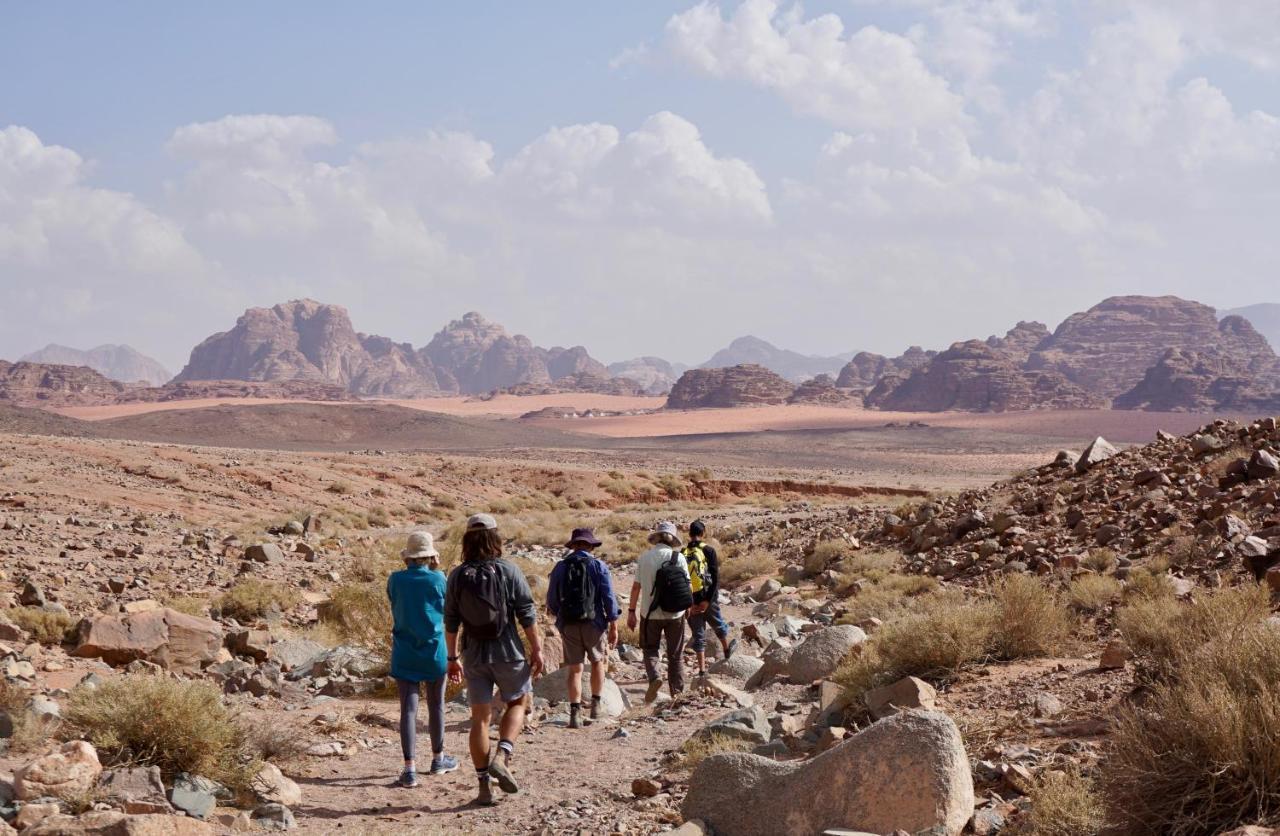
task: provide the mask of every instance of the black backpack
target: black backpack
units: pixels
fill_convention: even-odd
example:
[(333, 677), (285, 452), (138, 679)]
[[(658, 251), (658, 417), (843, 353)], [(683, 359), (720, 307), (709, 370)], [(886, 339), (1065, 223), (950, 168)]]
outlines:
[(477, 640), (494, 640), (503, 635), (506, 630), (508, 621), (508, 604), (502, 572), (495, 560), (465, 562), (456, 577), (460, 587), (458, 599), (461, 618), (466, 627), (466, 635)]
[(669, 613), (682, 613), (693, 605), (693, 598), (690, 579), (678, 562), (679, 552), (673, 549), (672, 556), (657, 569), (655, 576), (652, 601), (648, 615), (658, 608)]
[(596, 615), (596, 590), (594, 581), (590, 573), (591, 558), (582, 554), (574, 553), (563, 559), (564, 571), (559, 588), (559, 613), (566, 622), (579, 622), (592, 621)]

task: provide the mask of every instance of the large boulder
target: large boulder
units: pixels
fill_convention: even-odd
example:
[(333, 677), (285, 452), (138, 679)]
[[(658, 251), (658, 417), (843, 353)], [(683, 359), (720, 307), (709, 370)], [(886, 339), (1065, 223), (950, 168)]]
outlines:
[(886, 834), (899, 829), (914, 833), (932, 828), (941, 836), (958, 836), (973, 813), (974, 799), (972, 778), (959, 730), (944, 713), (908, 710), (878, 722), (810, 760), (799, 763), (779, 762), (755, 754), (729, 753), (710, 756), (695, 768), (681, 812), (686, 820), (701, 819), (715, 832), (727, 836), (772, 836), (781, 832), (805, 836), (839, 828)]
[(757, 745), (766, 743), (771, 739), (772, 731), (767, 712), (756, 705), (731, 711), (717, 717), (694, 733), (693, 739), (705, 739), (720, 737), (743, 740)]
[(786, 671), (792, 682), (804, 684), (829, 677), (851, 652), (868, 639), (865, 632), (858, 627), (851, 625), (836, 625), (809, 634), (792, 650)]
[(122, 666), (141, 659), (171, 670), (195, 670), (215, 661), (223, 644), (223, 631), (217, 623), (209, 619), (185, 614), (168, 607), (121, 617), (105, 615), (83, 620), (78, 627), (76, 647), (71, 654), (81, 657), (99, 658), (114, 666)]
[[(534, 695), (552, 702), (568, 703), (568, 667), (561, 668), (535, 681), (534, 686)], [(628, 702), (615, 681), (606, 677), (603, 688), (601, 706), (606, 717), (617, 717), (624, 713), (629, 706)], [(589, 668), (584, 666), (581, 676), (583, 704), (589, 705), (591, 694), (590, 675)]]
[(1117, 449), (1105, 439), (1100, 436), (1095, 438), (1081, 454), (1075, 464), (1075, 470), (1080, 473), (1085, 472), (1097, 464), (1118, 454)]
[(187, 817), (159, 814), (128, 815), (119, 811), (92, 811), (79, 817), (57, 815), (44, 819), (37, 824), (23, 831), (24, 836), (212, 836), (216, 831), (211, 825)]
[(94, 747), (85, 741), (73, 741), (65, 744), (56, 751), (45, 755), (27, 764), (15, 772), (14, 787), (16, 799), (25, 800), (50, 797), (67, 799), (85, 797), (95, 786), (103, 770)]
[(751, 679), (764, 665), (764, 661), (759, 658), (742, 653), (738, 653), (727, 659), (723, 659), (711, 665), (708, 669), (709, 673), (725, 677), (732, 680), (743, 681)]

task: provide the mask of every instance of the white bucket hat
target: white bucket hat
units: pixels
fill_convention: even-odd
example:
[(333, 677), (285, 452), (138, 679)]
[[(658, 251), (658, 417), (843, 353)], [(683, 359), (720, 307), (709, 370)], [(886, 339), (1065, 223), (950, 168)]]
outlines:
[(408, 537), (406, 548), (402, 550), (401, 555), (403, 559), (408, 560), (425, 559), (439, 556), (438, 552), (434, 547), (432, 533), (425, 531), (414, 531)]
[(649, 536), (649, 542), (655, 544), (660, 541), (668, 539), (675, 548), (680, 548), (682, 541), (678, 529), (672, 522), (664, 521), (658, 524)]

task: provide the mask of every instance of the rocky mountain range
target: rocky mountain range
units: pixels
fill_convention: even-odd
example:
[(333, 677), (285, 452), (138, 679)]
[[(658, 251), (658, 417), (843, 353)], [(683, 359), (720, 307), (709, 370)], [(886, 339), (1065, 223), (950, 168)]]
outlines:
[(88, 367), (110, 379), (124, 383), (141, 383), (151, 386), (161, 386), (174, 376), (158, 362), (127, 345), (101, 345), (86, 351), (52, 343), (20, 358), (19, 362), (42, 364)]
[(1218, 312), (1219, 317), (1239, 316), (1247, 320), (1259, 333), (1263, 335), (1274, 349), (1280, 349), (1280, 304), (1274, 303), (1262, 303), (1234, 309), (1224, 310)]
[(838, 375), (851, 355), (827, 357), (805, 355), (794, 351), (779, 348), (764, 340), (753, 336), (745, 336), (734, 340), (729, 346), (717, 352), (706, 362), (701, 365), (701, 369), (713, 369), (752, 364), (761, 366), (789, 380), (800, 382), (821, 374)]

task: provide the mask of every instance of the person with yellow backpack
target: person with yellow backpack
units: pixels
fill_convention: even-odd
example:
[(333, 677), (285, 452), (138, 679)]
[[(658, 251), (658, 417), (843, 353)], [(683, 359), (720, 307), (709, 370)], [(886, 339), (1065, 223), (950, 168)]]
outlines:
[(737, 646), (737, 639), (729, 640), (729, 628), (720, 612), (718, 599), (719, 585), (718, 557), (714, 548), (703, 540), (706, 528), (705, 523), (699, 519), (692, 522), (689, 528), (689, 542), (682, 551), (688, 566), (694, 604), (688, 611), (688, 621), (691, 631), (691, 646), (697, 656), (698, 676), (706, 675), (706, 629), (709, 623), (720, 643), (726, 659), (731, 657)]

